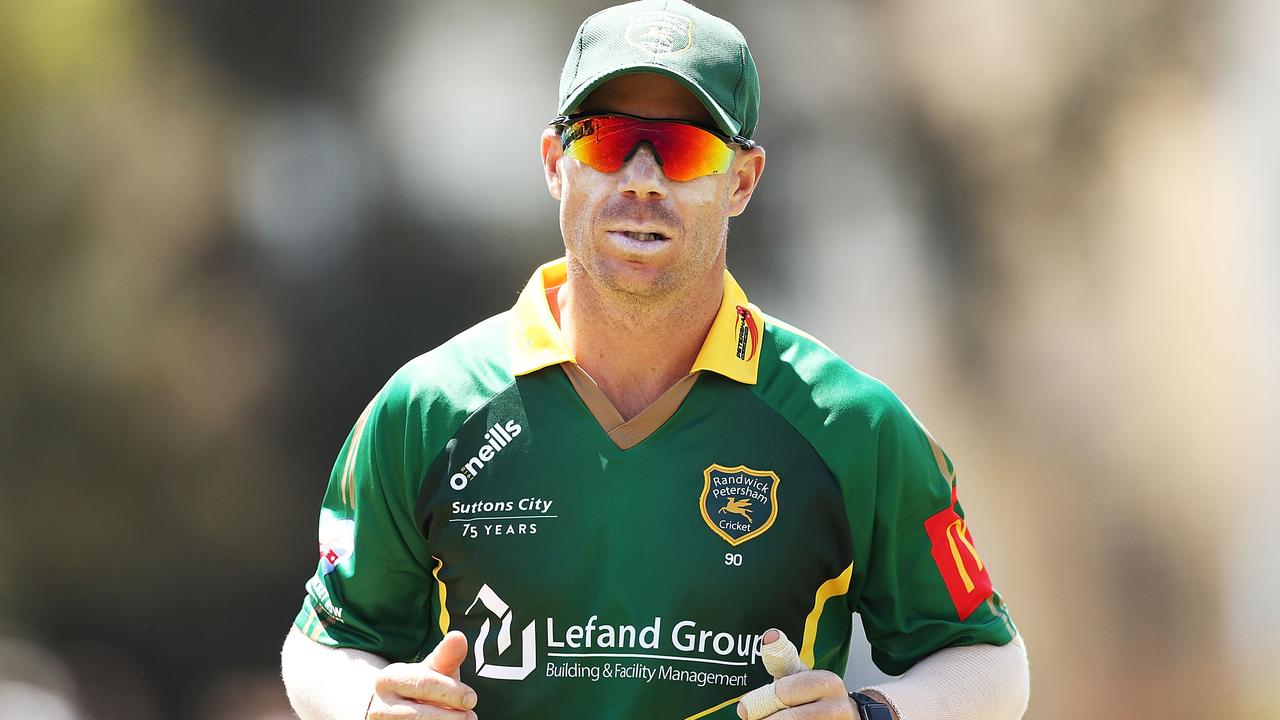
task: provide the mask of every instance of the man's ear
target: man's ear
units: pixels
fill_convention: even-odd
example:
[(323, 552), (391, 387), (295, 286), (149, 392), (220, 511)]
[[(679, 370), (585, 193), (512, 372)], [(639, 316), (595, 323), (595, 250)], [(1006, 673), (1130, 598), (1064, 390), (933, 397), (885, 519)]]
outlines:
[(559, 135), (554, 128), (546, 128), (542, 134), (541, 139), (541, 155), (546, 183), (551, 196), (557, 200), (561, 199), (562, 180), (560, 174), (560, 164), (564, 157)]
[(731, 176), (735, 185), (732, 185), (728, 208), (730, 217), (735, 217), (741, 214), (746, 208), (758, 184), (765, 165), (765, 152), (763, 147), (757, 145), (740, 153), (734, 160), (730, 170)]

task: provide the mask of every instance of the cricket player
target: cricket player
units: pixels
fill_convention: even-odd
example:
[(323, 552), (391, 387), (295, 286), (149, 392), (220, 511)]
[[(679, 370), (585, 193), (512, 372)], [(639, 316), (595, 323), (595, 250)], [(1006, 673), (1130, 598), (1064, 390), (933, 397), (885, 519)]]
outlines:
[[(680, 0), (644, 0), (594, 13), (578, 29), (562, 72), (556, 115), (540, 138), (546, 184), (558, 204), (566, 256), (536, 269), (513, 307), (413, 360), (395, 374), (360, 414), (338, 457), (320, 510), (320, 560), (283, 651), (283, 675), (291, 701), (302, 718), (550, 718), (1001, 719), (1021, 717), (1029, 697), (1026, 651), (964, 519), (951, 460), (896, 395), (812, 338), (753, 305), (725, 266), (729, 218), (745, 212), (765, 169), (765, 150), (753, 139), (759, 114), (759, 83), (752, 55), (737, 28)], [(896, 679), (851, 693), (842, 683), (854, 613), (860, 613), (877, 665)]]

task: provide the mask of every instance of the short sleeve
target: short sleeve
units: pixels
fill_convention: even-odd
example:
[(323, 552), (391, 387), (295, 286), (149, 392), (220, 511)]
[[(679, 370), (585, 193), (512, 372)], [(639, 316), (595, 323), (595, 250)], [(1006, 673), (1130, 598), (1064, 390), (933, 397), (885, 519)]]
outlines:
[(294, 625), (318, 643), (334, 647), (349, 647), (368, 651), (395, 662), (417, 659), (427, 641), (432, 599), (432, 569), (428, 545), (415, 516), (415, 504), (425, 470), (421, 455), (422, 423), (411, 420), (404, 391), (393, 380), (366, 408), (353, 427), (335, 463), (322, 504), (319, 522), (319, 558), (316, 572), (306, 585), (307, 593)]
[(906, 408), (897, 402), (888, 408), (878, 424), (873, 525), (870, 549), (856, 610), (861, 614), (875, 665), (889, 674), (900, 675), (925, 656), (945, 647), (984, 643), (1004, 645), (1017, 633), (980, 555), (958, 499), (954, 472), (949, 458)]

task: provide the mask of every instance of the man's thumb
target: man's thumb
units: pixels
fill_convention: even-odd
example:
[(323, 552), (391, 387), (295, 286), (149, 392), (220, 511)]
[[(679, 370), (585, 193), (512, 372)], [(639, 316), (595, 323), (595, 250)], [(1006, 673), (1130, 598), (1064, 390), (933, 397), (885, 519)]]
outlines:
[(424, 661), (430, 668), (444, 675), (458, 676), (460, 665), (465, 661), (468, 650), (468, 644), (466, 638), (461, 632), (451, 630)]
[(761, 653), (763, 663), (767, 671), (777, 680), (810, 669), (800, 658), (798, 651), (792, 642), (779, 630), (771, 628), (763, 634)]

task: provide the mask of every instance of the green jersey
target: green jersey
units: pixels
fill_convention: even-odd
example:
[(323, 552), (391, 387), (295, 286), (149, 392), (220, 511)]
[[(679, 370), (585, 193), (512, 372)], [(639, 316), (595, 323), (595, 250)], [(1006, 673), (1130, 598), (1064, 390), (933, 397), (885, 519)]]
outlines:
[(319, 643), (368, 651), (394, 661), (420, 661), (449, 630), (461, 630), (471, 645), (461, 678), (476, 690), (482, 717), (733, 718), (737, 697), (770, 679), (759, 658), (759, 633), (776, 626), (795, 640), (807, 665), (843, 673), (854, 612), (861, 613), (876, 664), (896, 675), (939, 648), (976, 643), (1007, 644), (1016, 632), (974, 545), (957, 501), (951, 462), (896, 396), (815, 340), (759, 312), (726, 271), (723, 301), (691, 373), (639, 415), (625, 422), (574, 359), (549, 308), (566, 274), (563, 260), (539, 268), (512, 310), (482, 323), (404, 366), (362, 413), (337, 460), (320, 514), (320, 562), (295, 625)]

